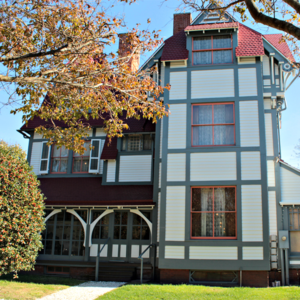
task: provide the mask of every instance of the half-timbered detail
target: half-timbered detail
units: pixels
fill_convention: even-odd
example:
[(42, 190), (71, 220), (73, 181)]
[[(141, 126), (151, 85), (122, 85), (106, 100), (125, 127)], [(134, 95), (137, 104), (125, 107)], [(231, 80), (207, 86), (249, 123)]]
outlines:
[(287, 77), (295, 75), (296, 65), (290, 50), (277, 34), (263, 35), (240, 23), (227, 13), (222, 20), (218, 14), (203, 12), (192, 21), (190, 13), (174, 14), (174, 32), (140, 68), (146, 70), (157, 65), (158, 71), (154, 79), (163, 85), (170, 84), (172, 88), (161, 95), (171, 115), (155, 124), (148, 120), (126, 119), (126, 112), (122, 117), (129, 127), (121, 138), (113, 138), (110, 144), (103, 129), (103, 120), (89, 120), (92, 129), (85, 140), (86, 151), (81, 155), (53, 145), (48, 147), (45, 139), (34, 131), (42, 122), (36, 117), (21, 129), (31, 135), (27, 159), (41, 182), (41, 188), (46, 197), (46, 228), (42, 235), (44, 248), (39, 255), (37, 265), (40, 272), (90, 279), (95, 279), (95, 270), (99, 270), (99, 279), (130, 281), (140, 273), (140, 255), (144, 252), (144, 277), (167, 282), (206, 283), (257, 286), (265, 286), (276, 279), (288, 284), (286, 274), (290, 273), (290, 283), (295, 282), (293, 269), (300, 269), (300, 171), (284, 162), (280, 156), (280, 137), (281, 115), (287, 107), (285, 96)]

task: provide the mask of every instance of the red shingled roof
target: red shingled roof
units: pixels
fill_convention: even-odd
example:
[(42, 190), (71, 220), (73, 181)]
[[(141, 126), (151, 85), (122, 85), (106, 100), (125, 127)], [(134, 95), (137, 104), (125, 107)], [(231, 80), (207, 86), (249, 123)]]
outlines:
[(239, 23), (237, 22), (227, 22), (223, 23), (207, 24), (205, 24), (191, 25), (185, 28), (185, 31), (202, 30), (212, 29), (229, 28), (237, 28), (239, 27)]
[(268, 34), (263, 36), (264, 38), (278, 50), (287, 58), (291, 61), (294, 62), (295, 62), (295, 60), (292, 53), (289, 48), (288, 44), (284, 41), (280, 43), (281, 39), (283, 35), (281, 34)]
[(184, 30), (183, 30), (164, 41), (165, 44), (163, 50), (162, 56), (161, 57), (161, 61), (183, 60), (189, 59), (188, 58), (189, 51), (186, 48), (186, 38)]
[(265, 54), (264, 49), (262, 38), (261, 34), (242, 24), (241, 23), (239, 27), (238, 38), (238, 47), (236, 47), (236, 55), (237, 57), (246, 56), (261, 56)]

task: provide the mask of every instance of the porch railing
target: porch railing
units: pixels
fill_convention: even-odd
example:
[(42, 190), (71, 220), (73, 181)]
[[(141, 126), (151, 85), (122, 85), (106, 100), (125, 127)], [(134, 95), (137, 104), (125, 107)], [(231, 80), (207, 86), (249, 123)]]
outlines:
[[(140, 281), (141, 285), (143, 281), (143, 256), (147, 251), (149, 249), (153, 247), (154, 249), (154, 263), (156, 259), (156, 244), (152, 243), (154, 244), (150, 244), (139, 256), (138, 259), (142, 260), (141, 261), (140, 277)], [(155, 268), (155, 262), (153, 265), (153, 278), (154, 280)]]
[[(107, 238), (105, 242), (101, 248), (101, 250), (100, 247), (100, 243), (99, 241), (98, 245), (96, 260), (95, 276), (95, 281), (98, 281), (99, 273), (99, 258), (101, 253), (104, 248), (108, 243), (110, 239), (110, 238), (111, 237)], [(98, 250), (100, 249), (100, 251)]]

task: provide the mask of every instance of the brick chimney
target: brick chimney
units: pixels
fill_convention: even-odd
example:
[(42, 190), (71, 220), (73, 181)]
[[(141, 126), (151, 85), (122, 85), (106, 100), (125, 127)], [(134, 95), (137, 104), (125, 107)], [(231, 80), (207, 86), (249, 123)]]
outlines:
[[(133, 49), (132, 48), (133, 42), (132, 44), (132, 39), (128, 39), (128, 33), (121, 33), (123, 34), (118, 34), (119, 40), (119, 56), (122, 57), (129, 56), (132, 52)], [(134, 54), (132, 58), (130, 59), (128, 63), (132, 72), (136, 72), (139, 68), (140, 60), (140, 54)]]
[(192, 20), (192, 16), (191, 13), (177, 13), (179, 14), (174, 14), (173, 31), (173, 35), (181, 31), (191, 24)]

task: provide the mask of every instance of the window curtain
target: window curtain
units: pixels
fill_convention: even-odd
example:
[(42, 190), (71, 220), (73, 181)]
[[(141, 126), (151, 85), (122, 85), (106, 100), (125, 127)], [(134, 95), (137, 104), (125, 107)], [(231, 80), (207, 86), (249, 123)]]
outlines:
[(232, 51), (230, 50), (222, 50), (218, 51), (214, 51), (213, 56), (213, 64), (231, 63), (232, 61)]
[(208, 64), (212, 64), (212, 52), (210, 51), (206, 52), (207, 51), (203, 52), (194, 52), (193, 55), (193, 64), (195, 65)]
[[(216, 237), (225, 236), (226, 231), (225, 230), (226, 228), (225, 213), (215, 213), (214, 220), (214, 234)], [(214, 191), (214, 211), (225, 211), (225, 189), (223, 188), (216, 188)]]
[[(201, 236), (206, 236), (211, 237), (213, 236), (213, 232), (212, 213), (201, 213)], [(201, 211), (212, 211), (213, 207), (212, 201), (213, 195), (212, 189), (206, 188), (202, 188), (201, 191)]]
[[(211, 145), (212, 143), (212, 126), (196, 126), (198, 127), (193, 127), (193, 145)], [(193, 109), (193, 124), (212, 124), (212, 106), (210, 105), (200, 105), (198, 106), (194, 106)]]
[(230, 36), (226, 36), (222, 35), (223, 36), (214, 36), (213, 39), (213, 47), (214, 49), (231, 48), (231, 38)]

